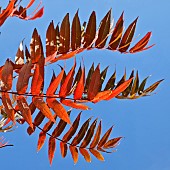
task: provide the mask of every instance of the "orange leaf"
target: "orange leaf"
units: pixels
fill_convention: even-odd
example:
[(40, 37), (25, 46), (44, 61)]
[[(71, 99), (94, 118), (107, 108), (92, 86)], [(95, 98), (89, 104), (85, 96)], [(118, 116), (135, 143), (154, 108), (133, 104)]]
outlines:
[(45, 134), (42, 130), (42, 132), (40, 132), (38, 140), (37, 148), (37, 152), (40, 151), (45, 142), (46, 136), (46, 132)]
[(2, 26), (2, 25), (5, 21), (10, 15), (13, 11), (16, 1), (17, 0), (11, 0), (8, 4), (7, 8), (4, 10), (3, 11), (0, 15), (0, 26)]
[(32, 99), (34, 104), (42, 113), (42, 114), (53, 122), (55, 122), (55, 120), (49, 108), (45, 102), (43, 101), (42, 97), (33, 97), (33, 99)]
[(28, 86), (29, 79), (31, 75), (31, 71), (32, 63), (31, 61), (29, 62), (28, 62), (25, 64), (23, 66), (20, 70), (19, 73), (19, 75), (16, 87), (18, 94), (25, 94)]
[(86, 105), (77, 103), (70, 100), (63, 100), (65, 99), (61, 100), (61, 103), (67, 106), (78, 109), (84, 110), (88, 110), (91, 109), (87, 106)]
[(129, 85), (133, 79), (133, 77), (131, 78), (120, 85), (115, 89), (111, 91), (113, 92), (109, 95), (109, 97), (104, 100), (109, 100), (115, 97), (125, 90)]
[(20, 112), (21, 110), (22, 115), (25, 120), (30, 126), (32, 129), (33, 127), (32, 120), (31, 111), (28, 104), (27, 103), (27, 102), (24, 96), (17, 96), (17, 104), (19, 108)]
[(91, 80), (89, 85), (88, 90), (87, 96), (89, 100), (92, 100), (97, 94), (101, 85), (100, 78), (100, 70), (99, 66), (101, 65), (98, 65), (92, 75)]
[(84, 148), (79, 148), (80, 153), (82, 154), (84, 158), (87, 162), (91, 162), (91, 158), (89, 152)]
[(48, 88), (46, 93), (48, 97), (48, 95), (53, 95), (57, 89), (59, 84), (60, 84), (61, 81), (63, 77), (64, 71), (64, 69), (62, 69), (62, 70), (58, 76), (54, 79)]
[(78, 151), (77, 147), (73, 146), (70, 145), (69, 148), (74, 162), (76, 164), (78, 160)]
[(96, 103), (107, 98), (111, 95), (112, 91), (111, 90), (107, 90), (105, 91), (100, 92), (93, 98), (95, 99), (91, 100), (91, 102)]
[(100, 152), (94, 149), (90, 149), (90, 151), (98, 160), (103, 161), (104, 161), (104, 158)]
[(2, 97), (2, 102), (4, 106), (6, 114), (7, 114), (8, 118), (9, 118), (14, 122), (15, 122), (15, 118), (14, 111), (10, 98), (8, 93), (3, 92), (1, 93)]
[(36, 66), (32, 80), (31, 89), (31, 93), (34, 95), (39, 95), (41, 92), (41, 88), (43, 87), (44, 81), (44, 58), (45, 57), (41, 56), (36, 65)]
[(67, 144), (63, 142), (60, 142), (60, 146), (61, 154), (63, 158), (67, 155)]
[(96, 131), (96, 133), (93, 139), (93, 140), (90, 145), (90, 149), (91, 148), (97, 147), (96, 146), (98, 143), (100, 139), (101, 131), (102, 127), (101, 126), (101, 120)]
[(7, 91), (11, 90), (12, 86), (13, 74), (13, 67), (12, 62), (8, 59), (7, 59), (4, 66), (3, 67), (1, 77), (2, 82), (1, 87), (2, 91)]
[(52, 160), (53, 162), (54, 155), (56, 148), (56, 139), (52, 137), (49, 138), (48, 149), (48, 156), (50, 163), (51, 166), (52, 164)]
[(81, 76), (79, 81), (74, 92), (74, 98), (75, 100), (80, 99), (81, 99), (84, 91), (84, 87), (85, 77), (85, 68), (82, 68)]
[(59, 96), (65, 98), (70, 91), (71, 89), (73, 78), (75, 70), (76, 64), (76, 62), (75, 62), (73, 67), (72, 68), (69, 72), (64, 81), (61, 87), (60, 86)]
[(69, 124), (71, 123), (70, 120), (70, 119), (67, 112), (63, 106), (60, 104), (62, 103), (60, 103), (55, 99), (51, 98), (47, 98), (47, 101), (48, 105), (57, 115), (59, 117), (63, 120)]

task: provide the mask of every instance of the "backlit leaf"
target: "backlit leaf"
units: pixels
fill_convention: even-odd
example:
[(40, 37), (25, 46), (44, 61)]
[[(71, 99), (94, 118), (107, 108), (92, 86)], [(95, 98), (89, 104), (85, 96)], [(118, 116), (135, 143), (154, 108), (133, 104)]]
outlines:
[(62, 140), (66, 142), (70, 140), (75, 133), (79, 125), (80, 118), (81, 114), (81, 111), (75, 120), (70, 128), (67, 132), (63, 137)]
[(116, 24), (116, 26), (114, 28), (111, 38), (109, 42), (109, 49), (114, 50), (116, 50), (120, 42), (122, 36), (123, 30), (123, 21), (124, 23), (123, 17), (124, 13), (122, 13)]
[(63, 20), (61, 24), (60, 31), (60, 43), (59, 52), (62, 53), (67, 53), (69, 51), (70, 47), (70, 26), (69, 17), (69, 13), (67, 13)]
[(27, 103), (27, 102), (24, 96), (17, 96), (17, 104), (19, 108), (20, 112), (21, 110), (22, 115), (25, 120), (30, 126), (32, 129), (33, 127), (32, 120), (31, 111), (28, 104)]
[(93, 73), (91, 77), (91, 79), (88, 90), (87, 96), (89, 100), (92, 100), (97, 94), (99, 90), (101, 84), (100, 79), (100, 70), (99, 65), (98, 65)]
[(78, 11), (77, 11), (73, 19), (71, 33), (71, 47), (73, 51), (80, 47), (81, 43), (81, 27), (79, 18), (78, 13)]
[(2, 69), (1, 80), (2, 81), (1, 86), (2, 91), (7, 91), (11, 90), (12, 86), (13, 74), (13, 67), (12, 63), (8, 58), (5, 63), (5, 64)]
[(9, 119), (10, 118), (14, 123), (15, 121), (14, 110), (11, 102), (10, 97), (8, 93), (3, 92), (1, 93), (2, 97), (2, 103), (5, 109), (5, 111)]
[(48, 88), (47, 91), (47, 95), (50, 95), (54, 94), (57, 89), (59, 84), (60, 84), (63, 77), (64, 71), (64, 69), (62, 69), (62, 70), (59, 74), (52, 82)]
[(148, 43), (151, 36), (152, 32), (148, 32), (141, 40), (132, 47), (129, 51), (131, 53), (139, 52), (143, 50)]
[(93, 11), (91, 15), (90, 16), (86, 29), (84, 36), (84, 48), (86, 48), (90, 46), (91, 44), (92, 46), (92, 43), (96, 35), (96, 15), (94, 11)]
[(99, 148), (103, 146), (107, 141), (110, 135), (113, 128), (113, 126), (108, 130), (107, 131), (100, 140), (98, 144), (98, 146)]
[(98, 37), (95, 43), (95, 47), (99, 48), (103, 48), (104, 47), (108, 36), (110, 31), (111, 14), (111, 10), (109, 10), (105, 17), (104, 17), (100, 23), (98, 34)]
[(39, 95), (43, 89), (44, 85), (44, 58), (45, 57), (41, 56), (36, 65), (36, 66), (33, 77), (31, 87), (31, 93), (34, 95)]
[(25, 94), (28, 86), (29, 79), (31, 75), (31, 71), (32, 63), (31, 61), (29, 62), (28, 62), (25, 64), (23, 66), (20, 70), (19, 73), (19, 75), (16, 87), (18, 94)]
[(47, 102), (49, 107), (57, 114), (57, 116), (69, 124), (71, 123), (70, 120), (70, 119), (67, 112), (60, 102), (59, 102), (55, 99), (51, 98), (47, 98)]
[(117, 89), (112, 90), (112, 92), (109, 97), (104, 100), (109, 100), (115, 97), (125, 90), (129, 85), (133, 79), (132, 77), (131, 79), (127, 80), (116, 88)]
[(89, 123), (91, 119), (90, 117), (86, 122), (85, 120), (85, 122), (81, 127), (77, 135), (76, 135), (71, 143), (71, 145), (75, 146), (80, 143), (83, 138), (85, 135), (89, 125)]
[(87, 162), (91, 162), (91, 158), (89, 152), (84, 148), (79, 148), (80, 153), (82, 154), (84, 158)]
[(121, 52), (126, 52), (130, 45), (132, 41), (134, 34), (136, 26), (136, 25), (138, 18), (138, 16), (129, 26), (124, 34), (120, 43), (118, 51), (119, 50)]
[(76, 164), (78, 160), (78, 149), (74, 146), (70, 145), (69, 148), (74, 162)]
[(56, 148), (56, 139), (52, 137), (49, 138), (48, 149), (48, 156), (50, 164), (51, 166), (52, 164), (52, 160), (53, 162), (54, 155)]
[(87, 132), (87, 133), (85, 137), (80, 146), (80, 147), (84, 148), (89, 144), (94, 133), (95, 127), (96, 127), (97, 119), (91, 124), (91, 125)]
[(83, 110), (88, 110), (91, 109), (87, 106), (83, 104), (77, 103), (70, 100), (66, 100), (62, 99), (61, 102), (63, 104), (70, 107)]
[(113, 148), (117, 146), (122, 138), (123, 137), (116, 137), (118, 138), (114, 138), (107, 141), (103, 146), (103, 148), (108, 149), (109, 148)]
[(63, 142), (60, 142), (60, 146), (61, 154), (63, 158), (67, 155), (67, 144)]
[(104, 158), (100, 152), (94, 149), (90, 149), (90, 151), (98, 160), (103, 161), (104, 161)]
[(66, 96), (69, 92), (71, 89), (72, 84), (73, 80), (74, 73), (75, 71), (76, 63), (75, 63), (71, 70), (70, 70), (63, 83), (61, 87), (59, 92), (59, 96), (65, 98), (63, 97), (67, 97)]
[(43, 113), (41, 114), (45, 114), (43, 115), (52, 121), (55, 122), (55, 120), (49, 108), (45, 102), (43, 101), (42, 97), (33, 97), (33, 102), (36, 107)]
[(74, 98), (75, 100), (80, 99), (81, 99), (84, 91), (85, 76), (85, 70), (86, 69), (82, 68), (80, 80), (79, 80), (75, 90), (74, 93)]
[(108, 90), (112, 90), (115, 86), (116, 74), (116, 69), (108, 81), (105, 87), (104, 91)]
[(90, 145), (90, 149), (91, 148), (97, 147), (96, 146), (98, 143), (100, 139), (101, 131), (102, 127), (101, 126), (101, 120), (100, 122), (97, 129), (94, 137), (93, 140)]

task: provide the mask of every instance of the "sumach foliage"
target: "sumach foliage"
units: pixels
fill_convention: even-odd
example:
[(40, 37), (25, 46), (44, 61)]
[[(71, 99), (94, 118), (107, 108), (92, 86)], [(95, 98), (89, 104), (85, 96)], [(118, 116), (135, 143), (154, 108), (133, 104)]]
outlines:
[[(49, 25), (46, 32), (46, 41), (45, 52), (42, 44), (41, 37), (38, 33), (37, 29), (34, 29), (30, 45), (30, 49), (23, 45), (23, 40), (18, 49), (14, 62), (9, 59), (7, 59), (4, 65), (0, 67), (1, 93), (1, 100), (2, 102), (1, 109), (0, 132), (12, 131), (17, 122), (21, 124), (27, 122), (29, 126), (27, 132), (30, 136), (37, 128), (40, 130), (37, 147), (38, 152), (43, 146), (48, 135), (48, 156), (51, 165), (52, 163), (56, 148), (56, 142), (60, 141), (60, 148), (62, 157), (66, 157), (69, 148), (75, 164), (78, 160), (78, 155), (81, 154), (87, 162), (91, 162), (91, 158), (90, 153), (103, 162), (104, 158), (101, 152), (109, 153), (114, 152), (110, 149), (117, 147), (122, 137), (110, 138), (112, 127), (102, 136), (102, 126), (101, 121), (95, 120), (90, 124), (91, 118), (89, 118), (81, 125), (79, 125), (82, 112), (80, 112), (75, 120), (71, 123), (70, 116), (71, 110), (66, 110), (66, 106), (72, 109), (87, 110), (92, 109), (87, 105), (89, 102), (96, 103), (105, 100), (110, 100), (114, 98), (121, 99), (137, 99), (137, 98), (150, 95), (155, 90), (162, 80), (160, 80), (147, 87), (145, 85), (149, 77), (146, 78), (140, 82), (138, 72), (135, 74), (133, 69), (128, 79), (126, 73), (118, 80), (116, 79), (116, 69), (107, 81), (106, 78), (108, 67), (100, 71), (100, 62), (97, 66), (93, 63), (88, 71), (85, 71), (84, 63), (80, 64), (79, 68), (76, 72), (76, 58), (72, 67), (66, 74), (66, 67), (60, 66), (61, 70), (57, 75), (54, 72), (47, 89), (44, 89), (44, 85), (48, 81), (44, 78), (45, 72), (44, 68), (50, 64), (55, 63), (59, 60), (66, 60), (85, 50), (91, 50), (95, 48), (100, 49), (105, 49), (113, 51), (118, 51), (122, 53), (134, 53), (143, 51), (153, 46), (147, 46), (152, 32), (148, 32), (144, 37), (131, 47), (138, 17), (124, 30), (124, 16), (123, 12), (114, 27), (111, 17), (111, 11), (110, 9), (101, 21), (98, 29), (96, 29), (96, 12), (92, 12), (88, 21), (81, 24), (77, 11), (71, 24), (69, 20), (69, 14), (66, 15), (60, 25), (54, 26), (53, 20)], [(11, 0), (6, 9), (2, 10), (0, 16), (0, 26), (2, 26), (7, 18), (15, 16), (25, 20), (33, 20), (39, 18), (43, 15), (44, 8), (36, 9), (31, 16), (27, 16), (27, 9), (31, 7), (35, 0), (30, 0), (29, 4), (25, 7), (19, 6), (20, 2), (17, 4), (18, 0)], [(0, 138), (1, 142), (0, 147), (11, 146), (4, 142), (4, 138)], [(69, 126), (69, 130), (65, 130), (66, 126)], [(47, 121), (46, 124), (44, 121), (45, 117)], [(17, 83), (15, 85), (14, 78)], [(35, 118), (33, 119), (33, 113)]]

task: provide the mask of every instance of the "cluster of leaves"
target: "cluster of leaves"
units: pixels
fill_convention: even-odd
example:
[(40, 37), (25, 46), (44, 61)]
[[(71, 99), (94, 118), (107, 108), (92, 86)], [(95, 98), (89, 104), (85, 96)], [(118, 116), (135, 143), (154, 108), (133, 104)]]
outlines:
[(44, 11), (44, 7), (43, 6), (40, 10), (39, 8), (41, 4), (41, 2), (35, 10), (31, 15), (27, 16), (27, 12), (28, 8), (29, 8), (34, 4), (35, 0), (30, 0), (30, 1), (26, 7), (21, 6), (20, 4), (22, 0), (20, 0), (18, 3), (18, 0), (11, 0), (8, 4), (6, 8), (7, 9), (2, 9), (0, 8), (1, 9), (0, 12), (0, 26), (2, 26), (8, 17), (14, 17), (14, 16), (24, 20), (33, 20), (39, 18), (43, 15)]
[[(53, 21), (50, 24), (46, 32), (46, 50), (45, 55), (40, 35), (39, 35), (37, 29), (34, 29), (30, 45), (30, 50), (21, 42), (15, 58), (15, 62), (7, 59), (4, 65), (0, 67), (1, 97), (2, 104), (1, 108), (2, 118), (0, 122), (0, 130), (3, 132), (10, 130), (17, 122), (21, 124), (27, 122), (29, 126), (27, 131), (30, 136), (37, 128), (41, 130), (38, 140), (37, 150), (39, 151), (44, 144), (47, 135), (49, 136), (48, 145), (48, 152), (50, 164), (52, 163), (56, 147), (56, 140), (60, 141), (61, 154), (64, 158), (67, 154), (68, 146), (75, 163), (78, 161), (78, 150), (88, 163), (91, 161), (90, 153), (100, 160), (105, 160), (101, 153), (102, 152), (110, 153), (109, 149), (117, 146), (122, 137), (109, 139), (112, 128), (110, 128), (102, 137), (101, 132), (102, 127), (101, 120), (97, 127), (97, 119), (89, 126), (91, 118), (86, 120), (78, 132), (81, 112), (72, 124), (70, 118), (70, 111), (67, 111), (65, 106), (76, 109), (85, 110), (91, 109), (85, 104), (89, 102), (96, 103), (105, 100), (109, 100), (114, 98), (123, 99), (135, 99), (140, 97), (149, 95), (155, 90), (162, 80), (158, 81), (145, 89), (145, 85), (148, 77), (139, 83), (138, 71), (134, 77), (134, 70), (128, 79), (126, 77), (126, 71), (118, 82), (116, 82), (116, 70), (105, 83), (108, 67), (101, 71), (99, 63), (95, 69), (94, 62), (86, 73), (84, 64), (80, 66), (76, 73), (76, 60), (67, 74), (66, 68), (61, 66), (61, 70), (57, 75), (53, 73), (50, 84), (46, 90), (44, 87), (45, 81), (45, 67), (49, 64), (55, 63), (59, 60), (66, 60), (85, 50), (90, 50), (95, 48), (102, 49), (106, 49), (123, 53), (133, 53), (145, 50), (153, 46), (153, 45), (147, 47), (151, 34), (149, 31), (142, 39), (129, 49), (133, 39), (138, 17), (123, 32), (123, 12), (114, 27), (111, 18), (111, 10), (109, 10), (100, 23), (98, 30), (96, 30), (96, 15), (93, 11), (88, 22), (81, 25), (79, 17), (77, 12), (74, 17), (70, 28), (69, 14), (66, 14), (60, 26), (58, 24), (55, 29)], [(31, 17), (26, 16), (27, 9), (33, 4), (35, 0), (30, 0), (29, 4), (24, 9), (21, 5), (19, 8), (16, 0), (11, 0), (6, 8), (0, 15), (1, 26), (9, 16), (17, 16), (25, 20), (30, 19), (32, 20), (42, 16), (44, 7), (42, 8)], [(67, 124), (71, 124), (69, 129), (64, 135), (63, 133)], [(48, 121), (44, 125), (45, 117)], [(55, 122), (58, 116), (59, 122)], [(15, 86), (14, 79), (17, 81)], [(33, 122), (33, 113), (35, 117)], [(8, 124), (12, 122), (12, 126)], [(51, 129), (52, 133), (48, 133)], [(61, 134), (64, 136), (59, 138)], [(110, 41), (107, 40), (110, 36)]]

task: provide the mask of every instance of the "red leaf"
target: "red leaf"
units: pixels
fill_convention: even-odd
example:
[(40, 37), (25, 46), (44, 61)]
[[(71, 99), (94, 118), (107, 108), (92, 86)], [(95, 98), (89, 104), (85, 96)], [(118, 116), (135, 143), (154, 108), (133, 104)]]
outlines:
[(67, 106), (78, 109), (84, 110), (88, 110), (91, 109), (87, 106), (86, 105), (77, 103), (70, 100), (63, 100), (65, 99), (61, 100), (61, 103)]
[(62, 69), (62, 70), (58, 76), (53, 80), (55, 81), (52, 81), (52, 82), (48, 88), (46, 93), (48, 97), (48, 95), (53, 95), (57, 89), (59, 84), (60, 84), (61, 81), (63, 77), (64, 71), (64, 69)]
[(13, 109), (11, 101), (8, 93), (2, 92), (2, 102), (4, 106), (6, 114), (7, 114), (8, 118), (9, 118), (14, 122), (15, 122), (14, 109)]
[(109, 97), (104, 100), (109, 100), (115, 97), (125, 90), (129, 85), (131, 82), (133, 78), (134, 77), (131, 78), (120, 85), (115, 89), (111, 91), (113, 92), (109, 95)]
[(62, 103), (60, 103), (55, 99), (51, 98), (47, 98), (47, 101), (48, 105), (57, 115), (59, 117), (63, 120), (69, 124), (71, 123), (70, 120), (70, 119), (67, 112), (63, 106), (60, 104)]
[(48, 156), (50, 163), (51, 166), (52, 164), (52, 160), (53, 162), (54, 155), (56, 148), (56, 140), (55, 142), (56, 139), (52, 137), (49, 138), (48, 151)]
[(32, 99), (34, 104), (42, 113), (43, 115), (44, 113), (44, 116), (51, 120), (53, 122), (55, 122), (54, 116), (52, 114), (49, 108), (45, 102), (43, 101), (42, 97), (33, 97), (33, 99)]
[(63, 158), (67, 155), (67, 144), (63, 142), (60, 142), (60, 146), (61, 154)]
[(86, 69), (82, 68), (81, 76), (79, 81), (74, 92), (74, 98), (75, 100), (80, 99), (81, 99), (84, 91), (85, 76), (85, 70)]
[[(139, 52), (145, 50), (145, 47), (148, 43), (152, 34), (152, 32), (148, 32), (139, 42), (135, 44), (136, 45), (132, 47), (129, 51), (131, 53)], [(149, 47), (146, 47), (146, 49), (151, 48), (153, 45)]]
[(32, 20), (34, 20), (38, 18), (42, 17), (42, 16), (44, 13), (44, 7), (43, 7), (32, 17), (27, 18), (27, 19)]
[(103, 161), (104, 161), (104, 158), (100, 152), (94, 149), (90, 149), (90, 151), (98, 160)]
[(70, 91), (72, 84), (74, 74), (76, 65), (76, 62), (75, 62), (73, 67), (72, 68), (69, 72), (64, 81), (61, 87), (59, 92), (59, 96), (65, 98)]
[(13, 11), (15, 4), (17, 0), (11, 0), (8, 4), (7, 8), (4, 10), (3, 11), (0, 15), (0, 27), (10, 15)]
[(99, 90), (101, 84), (100, 79), (100, 70), (99, 66), (101, 65), (98, 65), (92, 75), (91, 80), (89, 85), (88, 90), (87, 96), (89, 100), (95, 99), (94, 98), (97, 94)]
[(44, 83), (44, 58), (42, 55), (41, 57), (36, 65), (36, 66), (33, 77), (31, 87), (31, 93), (34, 95), (39, 95), (41, 91), (41, 89)]
[(57, 62), (59, 60), (64, 60), (69, 59), (73, 57), (78, 53), (81, 52), (81, 49), (77, 49), (77, 50), (69, 52), (65, 54), (63, 54), (59, 56), (51, 61), (52, 60), (46, 60), (49, 61), (52, 63)]
[(2, 91), (7, 91), (11, 90), (12, 86), (13, 74), (13, 67), (12, 62), (8, 59), (7, 59), (4, 66), (3, 67), (1, 77), (2, 82), (1, 87)]
[(24, 96), (17, 96), (17, 104), (19, 108), (20, 112), (21, 110), (22, 115), (25, 120), (30, 126), (33, 130), (32, 118), (31, 113), (31, 111)]
[(31, 71), (32, 63), (31, 61), (29, 62), (28, 62), (25, 64), (24, 65), (20, 70), (19, 73), (19, 75), (16, 87), (18, 94), (25, 94), (28, 86), (29, 79), (31, 75)]
[(42, 130), (42, 132), (40, 132), (37, 146), (37, 152), (41, 150), (41, 149), (44, 144), (46, 137), (46, 132), (45, 134)]
[(87, 162), (91, 162), (91, 158), (89, 152), (84, 148), (79, 148), (80, 153), (82, 154), (84, 158)]

